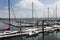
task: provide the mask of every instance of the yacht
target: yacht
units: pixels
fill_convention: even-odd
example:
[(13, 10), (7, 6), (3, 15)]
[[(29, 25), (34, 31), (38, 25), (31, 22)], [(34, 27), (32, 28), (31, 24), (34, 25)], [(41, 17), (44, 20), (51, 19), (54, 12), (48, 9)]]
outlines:
[(56, 31), (60, 31), (60, 25), (55, 24), (54, 26), (53, 26)]
[(27, 28), (21, 31), (28, 32), (29, 37), (30, 36), (35, 35), (39, 33), (39, 28)]
[(52, 27), (45, 27), (44, 30), (44, 32), (53, 32), (54, 30), (54, 28)]

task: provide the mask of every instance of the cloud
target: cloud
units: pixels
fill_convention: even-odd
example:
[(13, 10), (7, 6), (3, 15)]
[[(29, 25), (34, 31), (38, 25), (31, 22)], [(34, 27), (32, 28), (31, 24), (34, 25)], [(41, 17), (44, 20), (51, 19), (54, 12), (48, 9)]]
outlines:
[(8, 13), (7, 15), (8, 11), (6, 10), (0, 10), (0, 18), (4, 18), (8, 17)]
[[(19, 10), (21, 11), (17, 13), (21, 13), (22, 17), (31, 18), (32, 16), (32, 9), (31, 11), (32, 7), (32, 1), (33, 3), (33, 12), (34, 16), (33, 14), (34, 18), (38, 18), (36, 17), (40, 18), (44, 16), (43, 15), (42, 11), (45, 5), (41, 2), (38, 0), (24, 0), (20, 1), (20, 2), (16, 4), (16, 6), (21, 8), (25, 10)], [(28, 10), (27, 11), (27, 9), (28, 9)], [(39, 12), (39, 10), (40, 10), (40, 11)], [(30, 16), (27, 16), (28, 15)]]
[(16, 4), (16, 6), (20, 6), (22, 8), (31, 8), (32, 7), (32, 3), (33, 1), (33, 6), (36, 8), (43, 8), (44, 6), (44, 4), (38, 0), (24, 0), (20, 1), (20, 2)]
[[(60, 1), (56, 1), (55, 3), (46, 5), (47, 4), (45, 4), (38, 0), (22, 0), (15, 5), (17, 7), (13, 7), (14, 11), (15, 14), (17, 18), (31, 18), (32, 16), (32, 9), (31, 11), (32, 5), (32, 1), (34, 5), (32, 6), (34, 7), (33, 12), (34, 16), (33, 14), (34, 18), (47, 18), (48, 16), (48, 6), (49, 8), (49, 17), (57, 17), (56, 16), (56, 4), (58, 8), (57, 16), (60, 17), (60, 10), (59, 12), (60, 8)], [(6, 17), (4, 18), (8, 17), (8, 10), (7, 9), (5, 10), (0, 10), (0, 15), (2, 15), (2, 17)], [(13, 12), (11, 8), (11, 18), (14, 18)], [(5, 8), (7, 8), (6, 6)], [(3, 16), (3, 14), (4, 14), (4, 15)], [(53, 15), (54, 13), (54, 16)]]
[[(9, 18), (9, 12), (8, 7), (4, 7), (4, 9), (0, 9), (0, 18)], [(14, 18), (14, 16), (12, 10), (10, 12), (10, 17), (13, 18)]]
[[(51, 14), (53, 15), (53, 11), (54, 11), (54, 16), (56, 19), (56, 11), (57, 11), (57, 17), (59, 17), (60, 19), (60, 1), (58, 1), (52, 4), (48, 5), (47, 6), (49, 7), (51, 12), (52, 12)], [(56, 6), (57, 6), (57, 10), (56, 10)]]

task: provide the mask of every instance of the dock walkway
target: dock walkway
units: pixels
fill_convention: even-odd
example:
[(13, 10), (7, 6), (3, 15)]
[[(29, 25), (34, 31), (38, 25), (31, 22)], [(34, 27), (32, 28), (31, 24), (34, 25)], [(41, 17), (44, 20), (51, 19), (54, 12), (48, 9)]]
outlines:
[(27, 32), (25, 33), (18, 33), (12, 34), (0, 35), (0, 38), (5, 38), (10, 37), (17, 36), (21, 35), (20, 36), (29, 34)]

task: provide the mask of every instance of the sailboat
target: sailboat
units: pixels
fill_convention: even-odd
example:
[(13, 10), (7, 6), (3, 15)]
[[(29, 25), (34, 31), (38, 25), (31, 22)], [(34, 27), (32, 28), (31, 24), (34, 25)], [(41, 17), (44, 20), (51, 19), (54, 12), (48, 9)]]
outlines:
[[(10, 4), (9, 0), (8, 1), (8, 5), (9, 17), (9, 25), (10, 23)], [(1, 28), (0, 31), (5, 31), (8, 30), (6, 31), (10, 30), (10, 24), (9, 27), (5, 28)]]
[[(28, 31), (28, 35), (31, 36), (33, 36), (38, 35), (39, 31), (40, 33), (39, 28), (35, 28), (31, 27), (33, 28), (29, 28), (25, 31)], [(33, 22), (33, 1), (32, 3), (32, 24)]]
[[(8, 32), (8, 34), (13, 33), (19, 32), (17, 31), (10, 31), (10, 24), (9, 27), (0, 29), (0, 31), (4, 31), (2, 34), (6, 33), (5, 34), (5, 36)], [(9, 19), (9, 25), (10, 23), (10, 0), (8, 0), (8, 7)]]
[(56, 31), (60, 31), (60, 25), (58, 25), (57, 18), (57, 5), (56, 8), (56, 16), (55, 25), (52, 27), (54, 27)]

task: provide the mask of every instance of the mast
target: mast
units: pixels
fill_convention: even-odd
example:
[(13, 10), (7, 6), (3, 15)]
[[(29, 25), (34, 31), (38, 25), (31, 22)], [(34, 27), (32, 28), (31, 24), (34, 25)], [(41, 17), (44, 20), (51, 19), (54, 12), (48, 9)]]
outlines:
[(56, 22), (57, 20), (57, 4), (56, 6)]
[[(10, 23), (10, 0), (8, 0), (8, 7), (9, 19), (9, 25)], [(9, 27), (10, 29), (10, 24)]]
[(33, 1), (32, 3), (32, 22), (33, 20)]
[(54, 8), (53, 10), (53, 24), (55, 19), (54, 18), (55, 18), (54, 15)]
[(49, 19), (49, 6), (48, 8), (48, 21)]

